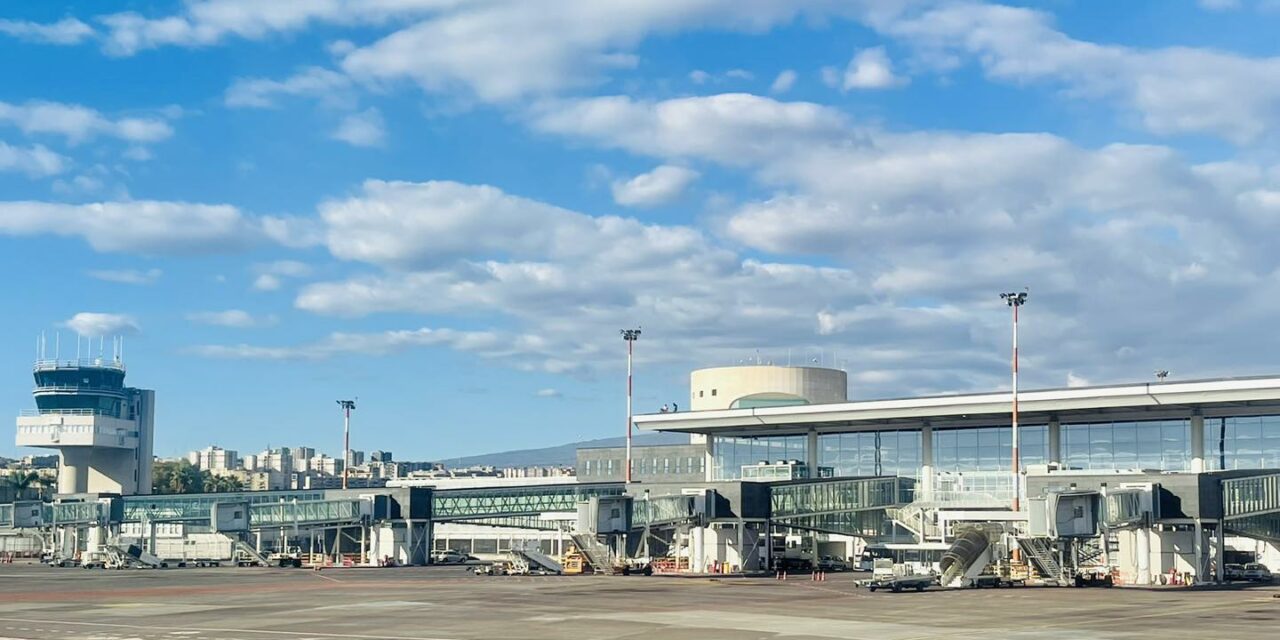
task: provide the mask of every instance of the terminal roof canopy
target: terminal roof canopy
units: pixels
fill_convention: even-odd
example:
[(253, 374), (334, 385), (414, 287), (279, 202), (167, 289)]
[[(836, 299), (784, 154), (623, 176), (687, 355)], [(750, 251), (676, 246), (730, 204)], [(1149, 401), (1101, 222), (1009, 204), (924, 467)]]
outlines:
[[(748, 437), (822, 432), (842, 432), (919, 427), (925, 425), (942, 428), (999, 426), (1010, 424), (1011, 398), (1009, 391), (987, 393), (860, 401), (810, 405), (649, 414), (634, 417), (638, 429)], [(1055, 418), (1062, 423), (1083, 423), (1101, 421), (1186, 418), (1197, 412), (1206, 417), (1280, 413), (1280, 376), (1262, 376), (1023, 391), (1018, 394), (1021, 424), (1045, 424)]]

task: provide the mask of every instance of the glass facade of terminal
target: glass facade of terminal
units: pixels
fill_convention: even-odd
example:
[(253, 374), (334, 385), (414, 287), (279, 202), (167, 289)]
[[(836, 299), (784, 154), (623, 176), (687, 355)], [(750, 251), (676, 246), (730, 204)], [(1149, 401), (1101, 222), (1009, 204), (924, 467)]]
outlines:
[[(1093, 470), (1132, 469), (1190, 470), (1191, 466), (1191, 431), (1190, 418), (1170, 420), (1063, 423), (1060, 427), (1060, 461), (1069, 468)], [(922, 463), (921, 430), (890, 430), (819, 435), (818, 465), (832, 468), (836, 477), (891, 475), (917, 477)], [(1280, 415), (1205, 419), (1205, 466), (1206, 470), (1280, 468)], [(956, 473), (1009, 471), (1011, 464), (1011, 429), (1007, 426), (996, 427), (933, 429), (933, 464), (936, 471)], [(807, 461), (807, 439), (805, 435), (750, 438), (715, 438), (714, 477), (719, 480), (740, 479), (742, 466), (782, 460)], [(1050, 462), (1049, 428), (1044, 423), (1020, 426), (1020, 455), (1023, 466)]]
[(1114, 469), (1158, 469), (1170, 471), (1190, 470), (1190, 419), (1183, 420), (1110, 422), (1083, 424), (1062, 424), (1062, 462), (1070, 468), (1107, 470)]
[(1250, 417), (1205, 418), (1205, 468), (1213, 470), (1230, 469), (1280, 468), (1280, 416), (1248, 416)]
[(741, 479), (741, 466), (784, 460), (806, 461), (807, 437), (803, 435), (753, 438), (733, 438), (715, 437), (714, 473), (713, 477), (718, 480)]
[(913, 477), (921, 463), (921, 431), (902, 430), (823, 435), (818, 438), (820, 451), (818, 462), (820, 467), (833, 467), (835, 476), (851, 477), (862, 476), (896, 475)]

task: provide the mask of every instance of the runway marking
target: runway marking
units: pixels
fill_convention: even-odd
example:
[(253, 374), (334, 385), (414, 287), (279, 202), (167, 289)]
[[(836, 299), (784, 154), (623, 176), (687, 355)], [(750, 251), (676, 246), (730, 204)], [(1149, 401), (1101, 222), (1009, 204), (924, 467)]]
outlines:
[(333, 578), (332, 577), (323, 575), (319, 572), (314, 572), (311, 574), (315, 577), (330, 581), (336, 583), (343, 583), (344, 581)]
[[(101, 628), (124, 629), (146, 632), (175, 631), (185, 630), (200, 633), (221, 633), (274, 635), (292, 637), (331, 638), (353, 638), (359, 640), (456, 640), (458, 639), (423, 636), (399, 636), (367, 635), (344, 633), (307, 632), (293, 631), (267, 630), (244, 628), (218, 628), (147, 626), (116, 623), (58, 621), (58, 625), (70, 625)], [(39, 623), (48, 621), (13, 618), (0, 618), (0, 621), (18, 623)]]

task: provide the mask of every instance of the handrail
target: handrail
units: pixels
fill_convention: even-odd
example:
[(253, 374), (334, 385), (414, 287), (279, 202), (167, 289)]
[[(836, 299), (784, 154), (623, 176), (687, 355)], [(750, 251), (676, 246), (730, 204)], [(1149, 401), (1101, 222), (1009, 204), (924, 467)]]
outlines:
[(37, 393), (53, 391), (90, 392), (109, 392), (117, 394), (125, 395), (124, 387), (101, 386), (81, 385), (38, 385), (33, 389), (33, 393)]
[(100, 416), (121, 419), (119, 416), (102, 409), (22, 409), (18, 416), (27, 417), (33, 417), (47, 415), (74, 416)]
[(36, 360), (33, 367), (35, 371), (42, 371), (69, 368), (95, 368), (116, 370), (122, 372), (126, 370), (123, 362), (118, 360), (109, 360), (97, 358), (66, 360), (48, 359)]

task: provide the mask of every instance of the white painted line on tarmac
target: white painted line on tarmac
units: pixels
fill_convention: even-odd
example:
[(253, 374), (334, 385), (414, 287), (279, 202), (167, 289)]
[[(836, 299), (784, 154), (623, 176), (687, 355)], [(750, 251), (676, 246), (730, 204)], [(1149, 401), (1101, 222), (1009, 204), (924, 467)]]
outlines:
[[(447, 638), (423, 636), (400, 636), (366, 635), (343, 633), (306, 632), (240, 628), (217, 628), (150, 626), (115, 623), (83, 622), (73, 621), (57, 621), (57, 624), (65, 626), (71, 625), (84, 627), (122, 629), (147, 632), (155, 632), (185, 630), (207, 633), (253, 634), (287, 636), (293, 638), (350, 638), (358, 640), (459, 640), (454, 638)], [(49, 620), (40, 620), (0, 617), (0, 622), (25, 623), (49, 623)]]

